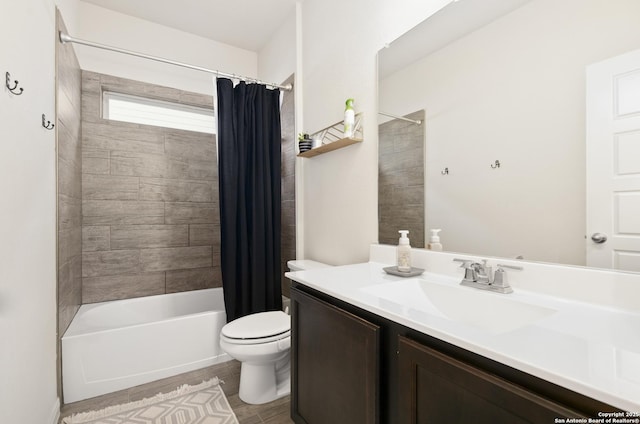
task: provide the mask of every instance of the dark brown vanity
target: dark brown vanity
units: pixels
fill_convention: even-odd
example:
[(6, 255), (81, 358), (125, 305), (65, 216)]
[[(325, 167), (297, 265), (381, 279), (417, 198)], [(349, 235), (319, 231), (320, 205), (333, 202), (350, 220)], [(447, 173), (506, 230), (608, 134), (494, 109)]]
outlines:
[(293, 420), (298, 424), (419, 423), (485, 423), (489, 424), (554, 423), (569, 418), (598, 417), (598, 413), (615, 411), (619, 409), (409, 328), (294, 281), (291, 293), (292, 317), (292, 378), (291, 403)]

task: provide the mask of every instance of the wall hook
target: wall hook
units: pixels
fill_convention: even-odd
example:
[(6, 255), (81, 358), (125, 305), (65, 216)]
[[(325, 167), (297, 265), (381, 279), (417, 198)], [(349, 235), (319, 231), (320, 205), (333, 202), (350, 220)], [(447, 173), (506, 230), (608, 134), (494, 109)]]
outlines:
[(46, 129), (48, 130), (52, 130), (55, 126), (56, 125), (50, 122), (52, 121), (46, 120), (45, 114), (42, 114), (42, 126)]
[(442, 175), (448, 175), (449, 173), (448, 167), (445, 167), (441, 172)]
[(23, 92), (23, 88), (18, 88), (19, 81), (18, 80), (14, 80), (13, 87), (11, 87), (11, 80), (10, 73), (6, 71), (6, 86), (12, 94), (17, 95), (21, 95)]
[(495, 163), (491, 165), (491, 168), (495, 169), (500, 168), (501, 165), (499, 160), (495, 160)]

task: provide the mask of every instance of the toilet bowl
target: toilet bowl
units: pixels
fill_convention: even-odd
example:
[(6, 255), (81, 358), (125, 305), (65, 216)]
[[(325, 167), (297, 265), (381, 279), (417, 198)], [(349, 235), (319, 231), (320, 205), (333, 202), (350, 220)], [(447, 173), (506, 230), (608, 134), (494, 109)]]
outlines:
[(228, 355), (241, 362), (241, 373), (239, 391), (239, 398), (248, 404), (259, 404), (266, 403), (290, 394), (290, 316), (281, 311), (271, 311), (252, 314), (235, 320), (225, 325), (221, 331), (220, 346)]
[[(289, 315), (281, 311), (271, 311), (251, 314), (237, 319), (228, 323), (222, 328), (220, 336), (220, 345), (223, 351), (233, 358), (241, 362), (241, 372), (239, 390), (239, 396), (242, 401), (251, 404), (260, 404), (269, 402), (290, 394), (290, 351), (291, 339), (290, 335), (291, 323)], [(293, 260), (288, 262), (288, 266), (291, 271), (329, 267), (329, 265), (310, 260)]]

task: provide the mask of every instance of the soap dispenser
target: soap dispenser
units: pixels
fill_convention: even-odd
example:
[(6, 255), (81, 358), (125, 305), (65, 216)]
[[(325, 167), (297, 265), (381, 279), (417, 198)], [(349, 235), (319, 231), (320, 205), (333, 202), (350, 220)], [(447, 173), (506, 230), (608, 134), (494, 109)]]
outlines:
[(440, 238), (437, 234), (442, 230), (440, 229), (431, 229), (431, 236), (428, 245), (428, 249), (436, 251), (441, 251), (443, 250), (443, 246), (440, 242)]
[(399, 232), (401, 235), (397, 248), (397, 270), (400, 272), (404, 272), (408, 273), (411, 272), (411, 252), (410, 241), (407, 235), (410, 232), (407, 230), (400, 230)]

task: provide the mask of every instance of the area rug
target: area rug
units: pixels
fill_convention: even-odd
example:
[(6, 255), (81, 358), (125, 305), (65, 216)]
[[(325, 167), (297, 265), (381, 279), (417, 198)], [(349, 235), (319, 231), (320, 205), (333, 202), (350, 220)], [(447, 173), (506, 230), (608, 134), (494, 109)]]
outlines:
[(170, 393), (157, 395), (140, 401), (108, 407), (100, 410), (76, 414), (63, 419), (63, 424), (238, 424), (238, 420), (232, 410), (219, 384), (217, 377), (194, 386), (184, 385)]

